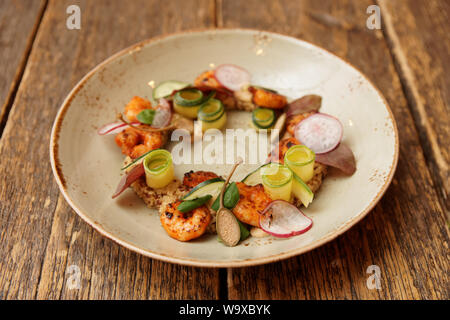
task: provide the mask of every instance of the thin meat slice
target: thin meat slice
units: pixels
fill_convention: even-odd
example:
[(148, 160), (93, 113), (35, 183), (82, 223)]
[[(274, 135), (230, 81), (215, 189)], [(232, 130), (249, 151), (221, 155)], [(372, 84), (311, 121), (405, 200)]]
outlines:
[(325, 165), (337, 168), (347, 175), (352, 175), (356, 170), (356, 163), (354, 155), (352, 151), (348, 146), (341, 142), (338, 147), (331, 151), (327, 153), (320, 154), (316, 154), (316, 161)]
[(322, 97), (317, 95), (306, 95), (289, 103), (286, 110), (286, 113), (288, 117), (309, 112), (318, 112), (321, 106)]

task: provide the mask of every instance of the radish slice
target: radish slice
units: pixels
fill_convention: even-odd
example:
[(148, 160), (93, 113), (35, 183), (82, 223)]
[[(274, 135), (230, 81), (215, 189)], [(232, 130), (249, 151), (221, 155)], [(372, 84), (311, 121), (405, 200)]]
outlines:
[(261, 214), (259, 222), (261, 229), (275, 237), (286, 238), (304, 233), (312, 228), (313, 222), (310, 218), (305, 215), (295, 206), (290, 203), (283, 200), (275, 200), (268, 205)]
[[(113, 123), (107, 124), (98, 129), (97, 133), (100, 135), (104, 135), (115, 134), (119, 133), (126, 129), (126, 128), (130, 125), (122, 122), (115, 122)], [(139, 122), (134, 122), (130, 124), (133, 125), (139, 125)]]
[(112, 197), (113, 199), (120, 195), (123, 191), (127, 189), (131, 184), (137, 180), (146, 173), (142, 162), (134, 167), (124, 176), (123, 176), (118, 185), (115, 192)]
[(159, 105), (161, 108), (162, 109), (166, 109), (171, 110), (171, 107), (169, 102), (165, 98), (161, 98), (160, 100), (159, 98)]
[(305, 145), (317, 154), (326, 153), (336, 148), (339, 144), (342, 138), (343, 132), (343, 127), (340, 121), (332, 116), (321, 113), (317, 113), (306, 118), (295, 126), (295, 138), (303, 144)]
[(156, 111), (151, 127), (155, 128), (159, 128), (166, 127), (170, 122), (172, 117), (172, 113), (170, 105), (166, 99), (160, 99), (159, 102), (159, 107)]
[(224, 64), (217, 67), (214, 72), (214, 76), (221, 85), (228, 89), (232, 91), (236, 91), (240, 90), (242, 86), (249, 84), (251, 76), (246, 70), (237, 66), (229, 64)]

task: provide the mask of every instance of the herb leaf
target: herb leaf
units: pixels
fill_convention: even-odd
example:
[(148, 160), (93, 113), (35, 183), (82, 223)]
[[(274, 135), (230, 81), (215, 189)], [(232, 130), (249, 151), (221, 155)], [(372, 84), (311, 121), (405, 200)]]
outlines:
[(180, 203), (177, 208), (180, 211), (184, 213), (191, 211), (203, 205), (213, 197), (210, 195), (205, 195), (205, 196), (192, 200), (186, 200)]
[(237, 219), (240, 229), (240, 241), (242, 241), (248, 238), (250, 234), (250, 232), (244, 224)]
[(137, 116), (137, 120), (142, 123), (144, 124), (151, 125), (153, 121), (156, 111), (151, 109), (144, 109), (146, 110), (142, 110)]
[[(233, 182), (227, 186), (227, 188), (224, 194), (224, 207), (225, 207), (230, 210), (234, 208), (239, 200), (240, 196), (239, 191), (235, 182)], [(214, 211), (218, 211), (220, 204), (220, 200), (218, 196), (211, 207)]]

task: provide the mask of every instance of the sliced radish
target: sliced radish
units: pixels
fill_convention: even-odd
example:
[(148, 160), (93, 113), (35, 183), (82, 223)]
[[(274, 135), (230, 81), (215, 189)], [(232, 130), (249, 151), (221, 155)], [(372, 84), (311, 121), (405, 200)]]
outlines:
[(127, 124), (123, 122), (115, 122), (113, 123), (107, 124), (98, 129), (98, 131), (97, 131), (99, 135), (103, 135), (116, 134), (121, 132), (126, 129), (129, 125), (139, 125), (139, 122), (135, 122), (128, 124)]
[(171, 106), (167, 99), (163, 98), (162, 98), (160, 99), (159, 100), (159, 105), (161, 108), (162, 109), (169, 109), (170, 111), (171, 107)]
[(166, 127), (170, 122), (172, 117), (172, 113), (170, 105), (166, 99), (159, 99), (159, 104), (152, 122), (151, 127), (155, 128), (159, 128)]
[(295, 206), (290, 203), (283, 200), (275, 200), (270, 203), (261, 214), (259, 222), (261, 229), (270, 234), (277, 237), (286, 238), (304, 233), (312, 228), (313, 222), (310, 218), (305, 215)]
[(320, 154), (328, 152), (336, 148), (339, 144), (342, 138), (343, 132), (343, 127), (340, 121), (334, 117), (323, 113), (317, 113), (306, 118), (295, 126), (295, 138), (303, 144), (305, 145), (317, 154)]
[(218, 82), (226, 88), (232, 91), (236, 91), (240, 90), (242, 86), (249, 84), (251, 76), (250, 76), (249, 72), (244, 69), (234, 65), (230, 64), (224, 64), (217, 67), (214, 72), (214, 75)]
[(131, 184), (137, 180), (142, 176), (145, 174), (143, 163), (139, 163), (141, 164), (136, 165), (124, 176), (123, 176), (118, 185), (115, 192), (112, 197), (113, 199), (120, 195), (123, 191), (127, 189)]

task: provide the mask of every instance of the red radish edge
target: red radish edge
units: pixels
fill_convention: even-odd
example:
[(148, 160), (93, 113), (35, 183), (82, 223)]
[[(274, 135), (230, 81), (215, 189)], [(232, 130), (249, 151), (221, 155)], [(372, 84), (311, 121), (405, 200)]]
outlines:
[(229, 64), (222, 64), (217, 67), (214, 71), (214, 76), (219, 83), (226, 88), (232, 91), (236, 91), (240, 90), (242, 86), (250, 83), (250, 79), (251, 77), (248, 71), (242, 68), (235, 65)]
[[(335, 149), (340, 143), (342, 139), (343, 135), (343, 127), (341, 122), (337, 118), (325, 113), (316, 113), (304, 119), (297, 124), (294, 130), (295, 137), (300, 143), (305, 145), (317, 154), (323, 154), (331, 151)], [(327, 145), (323, 140), (323, 134), (312, 132), (311, 127), (305, 138), (305, 133), (300, 132), (302, 128), (310, 122), (319, 120), (323, 120), (325, 118), (335, 120), (331, 122), (337, 130), (334, 136), (326, 137), (328, 141)], [(331, 132), (324, 132), (329, 134), (333, 133)], [(322, 128), (317, 128), (317, 130), (324, 129)], [(329, 131), (329, 125), (326, 129)]]
[[(151, 125), (151, 127), (156, 128), (161, 128), (165, 127), (171, 122), (172, 116), (172, 112), (171, 107), (167, 100), (163, 98), (162, 97), (159, 101), (159, 109), (157, 109), (155, 116)], [(158, 121), (160, 122), (162, 123), (158, 123)]]
[[(260, 215), (259, 224), (261, 229), (270, 234), (276, 237), (282, 238), (286, 238), (302, 234), (306, 232), (312, 228), (313, 223), (312, 219), (307, 216), (295, 206), (288, 202), (283, 200), (275, 200), (270, 203), (264, 210)], [(302, 226), (297, 226), (299, 229), (295, 229), (294, 221), (290, 222), (288, 227), (293, 227), (290, 230), (285, 227), (286, 231), (285, 233), (276, 232), (270, 229), (272, 224), (274, 224), (274, 219), (278, 219), (278, 223), (282, 223), (284, 218), (287, 218), (282, 216), (287, 214), (289, 209), (298, 212), (298, 216), (291, 216), (291, 219), (302, 219)], [(282, 210), (277, 211), (278, 216), (274, 218), (274, 214), (272, 208), (275, 206), (282, 206)], [(272, 213), (269, 218), (269, 211), (272, 210)], [(305, 220), (308, 220), (309, 224), (305, 224)], [(285, 223), (289, 221), (284, 221)], [(297, 220), (298, 224), (299, 220)]]
[(142, 162), (132, 168), (125, 176), (123, 176), (118, 185), (112, 197), (113, 199), (120, 195), (123, 191), (127, 189), (131, 184), (137, 180), (142, 176), (145, 174), (144, 166)]
[(171, 110), (171, 107), (167, 99), (163, 98), (162, 98), (160, 99), (159, 100), (159, 105), (162, 109), (166, 109)]
[(127, 126), (132, 125), (137, 125), (141, 124), (139, 122), (135, 122), (128, 124), (121, 122), (113, 122), (115, 123), (110, 123), (103, 126), (97, 130), (97, 132), (99, 135), (103, 135), (116, 134), (121, 132), (126, 129)]

